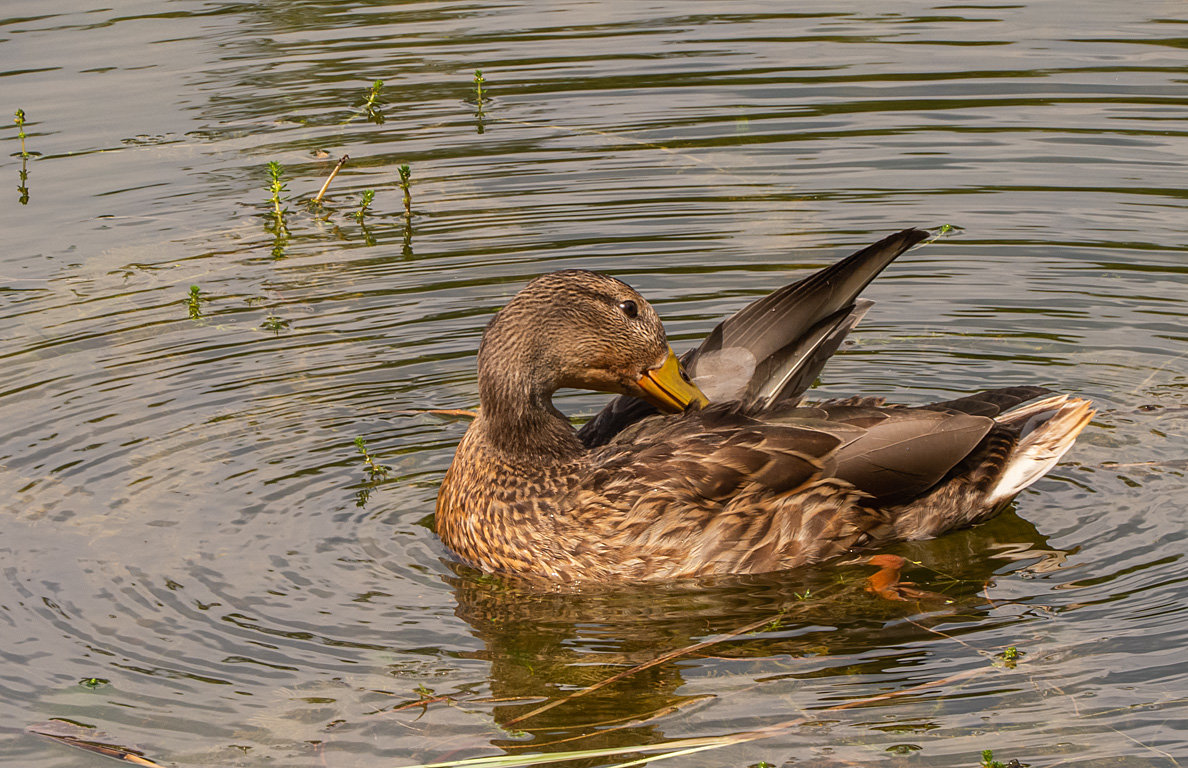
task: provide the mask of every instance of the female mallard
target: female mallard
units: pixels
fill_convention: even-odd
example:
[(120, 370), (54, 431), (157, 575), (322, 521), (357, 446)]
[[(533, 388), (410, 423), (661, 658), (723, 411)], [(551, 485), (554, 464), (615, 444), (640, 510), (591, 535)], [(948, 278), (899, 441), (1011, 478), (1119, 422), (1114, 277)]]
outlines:
[[(463, 438), (439, 492), (435, 521), (441, 540), (463, 560), (476, 568), (554, 582), (642, 580), (783, 570), (898, 540), (921, 539), (984, 520), (1055, 465), (1093, 415), (1088, 402), (1059, 394), (1019, 406), (1050, 391), (1035, 386), (1000, 389), (921, 407), (889, 406), (874, 398), (857, 398), (802, 407), (800, 395), (871, 303), (855, 297), (885, 266), (928, 234), (911, 228), (886, 238), (837, 264), (759, 300), (721, 323), (699, 347), (677, 362), (654, 308), (628, 285), (599, 273), (568, 269), (534, 279), (497, 314), (486, 329), (477, 357), (481, 410)], [(579, 432), (552, 406), (551, 395), (563, 386), (622, 394)]]

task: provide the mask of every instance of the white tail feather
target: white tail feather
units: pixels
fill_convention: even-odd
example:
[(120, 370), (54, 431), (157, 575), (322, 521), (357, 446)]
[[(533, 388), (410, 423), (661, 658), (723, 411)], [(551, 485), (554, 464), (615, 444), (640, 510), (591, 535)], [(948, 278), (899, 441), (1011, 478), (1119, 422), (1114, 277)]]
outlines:
[(1076, 438), (1095, 414), (1089, 401), (1062, 395), (1057, 395), (1026, 404), (1000, 415), (996, 421), (1017, 426), (1021, 429), (1021, 439), (1008, 458), (1001, 477), (989, 496), (989, 503), (996, 504), (1008, 500), (1050, 471), (1073, 444)]

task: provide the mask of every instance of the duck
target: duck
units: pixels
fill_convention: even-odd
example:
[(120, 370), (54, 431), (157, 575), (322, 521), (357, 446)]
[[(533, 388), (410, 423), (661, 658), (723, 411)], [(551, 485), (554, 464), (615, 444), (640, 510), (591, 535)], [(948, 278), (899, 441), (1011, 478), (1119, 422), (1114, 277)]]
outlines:
[[(477, 352), (479, 408), (457, 448), (438, 492), (434, 526), (442, 542), (462, 563), (479, 570), (554, 586), (659, 581), (791, 571), (901, 541), (926, 539), (987, 520), (1056, 465), (1094, 415), (1090, 401), (1031, 385), (997, 388), (927, 405), (894, 405), (872, 395), (805, 403), (802, 396), (872, 303), (858, 295), (895, 258), (932, 235), (913, 227), (890, 235), (822, 270), (774, 291), (726, 318), (696, 347), (678, 359), (654, 307), (632, 287), (610, 275), (573, 268), (531, 279), (488, 323)], [(563, 387), (618, 395), (578, 430), (554, 405), (551, 396)]]

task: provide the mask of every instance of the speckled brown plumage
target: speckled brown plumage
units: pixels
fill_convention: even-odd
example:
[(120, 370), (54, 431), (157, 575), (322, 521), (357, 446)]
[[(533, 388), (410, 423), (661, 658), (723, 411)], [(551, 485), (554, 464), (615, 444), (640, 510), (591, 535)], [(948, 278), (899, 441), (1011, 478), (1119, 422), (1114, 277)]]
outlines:
[[(757, 360), (748, 380), (737, 383), (742, 398), (680, 413), (648, 415), (643, 398), (669, 411), (677, 407), (648, 381), (668, 352), (664, 329), (650, 304), (624, 283), (603, 275), (570, 269), (531, 282), (490, 323), (479, 351), (480, 412), (461, 442), (439, 493), (435, 525), (443, 542), (464, 561), (481, 569), (556, 583), (660, 579), (789, 569), (895, 540), (925, 538), (984, 519), (1053, 465), (1092, 415), (1087, 403), (1060, 395), (1019, 406), (1048, 391), (1034, 386), (1003, 389), (924, 407), (888, 406), (869, 398), (800, 406), (807, 366), (820, 367), (855, 321), (857, 291), (924, 233), (907, 229), (837, 265), (869, 271), (844, 286), (828, 271), (774, 294), (782, 302), (821, 305), (788, 323), (772, 324), (768, 319), (785, 308), (768, 298), (722, 323)], [(553, 391), (565, 385), (621, 393), (626, 397), (604, 414), (596, 436), (579, 435), (550, 403)], [(722, 347), (721, 327), (686, 362)]]

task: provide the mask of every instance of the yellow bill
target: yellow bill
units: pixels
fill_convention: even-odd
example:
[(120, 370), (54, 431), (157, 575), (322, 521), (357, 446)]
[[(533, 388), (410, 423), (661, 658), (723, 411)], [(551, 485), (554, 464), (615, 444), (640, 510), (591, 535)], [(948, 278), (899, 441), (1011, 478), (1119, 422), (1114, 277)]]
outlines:
[(708, 399), (696, 385), (685, 377), (679, 361), (670, 347), (667, 357), (661, 366), (648, 371), (636, 382), (645, 392), (645, 400), (664, 412), (674, 413), (681, 412), (691, 406), (700, 408), (709, 404)]

